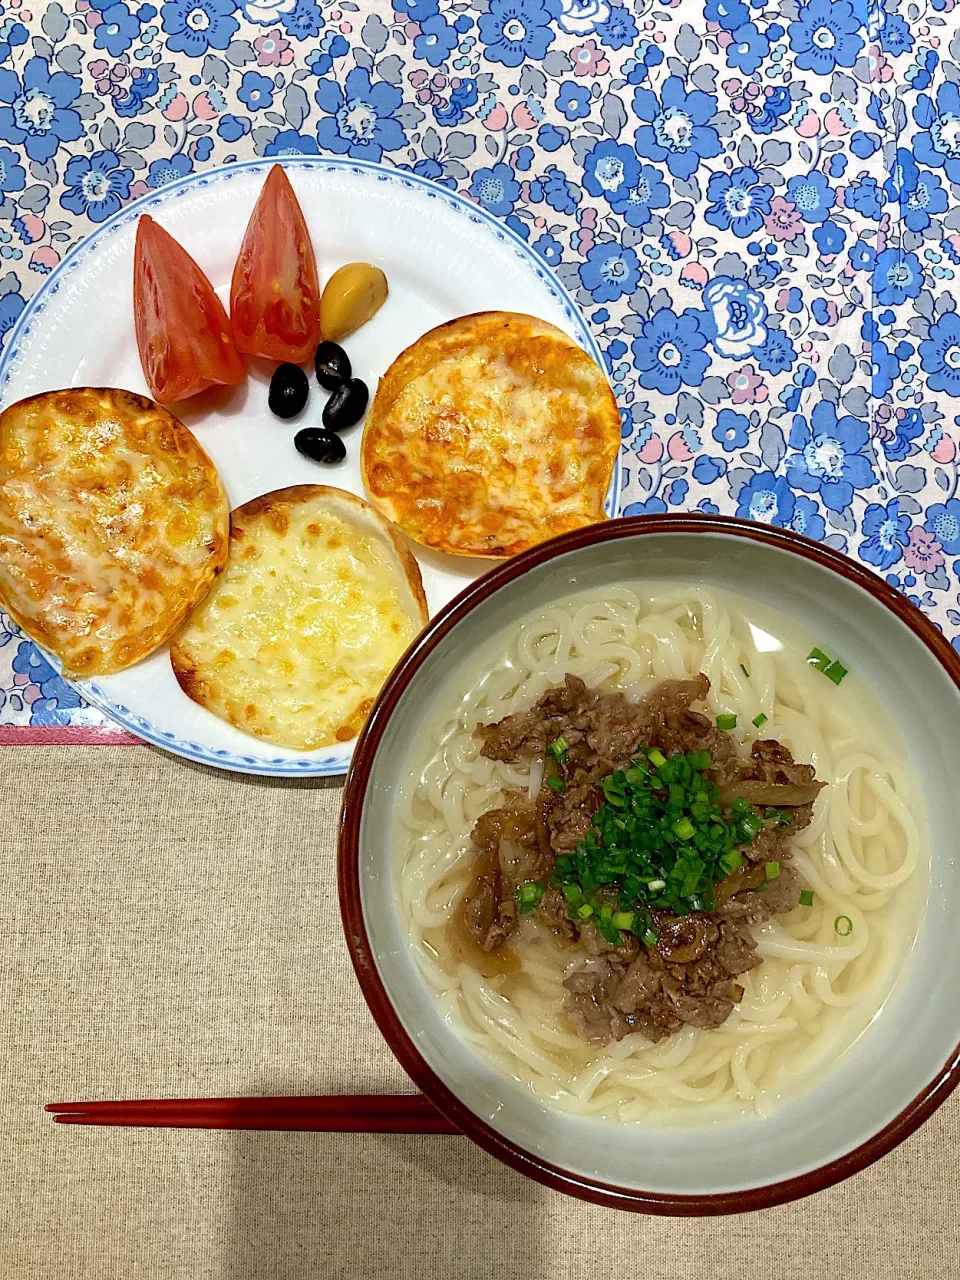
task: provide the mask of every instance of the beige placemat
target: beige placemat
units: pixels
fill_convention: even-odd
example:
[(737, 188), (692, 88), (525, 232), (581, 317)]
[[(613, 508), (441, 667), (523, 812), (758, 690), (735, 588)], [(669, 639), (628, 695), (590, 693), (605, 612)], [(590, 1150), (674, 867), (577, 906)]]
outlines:
[(3, 804), (0, 834), (0, 1275), (3, 1280), (272, 1280), (341, 1277), (555, 1280), (637, 1275), (643, 1280), (794, 1280), (862, 1276), (880, 1280), (960, 1277), (960, 1100), (954, 1100), (898, 1151), (854, 1180), (800, 1204), (737, 1218), (691, 1221), (637, 1217), (582, 1204), (529, 1183), (462, 1139), (75, 1129), (55, 1127), (40, 1109), (46, 1101), (103, 1097), (402, 1089), (406, 1084), (359, 996), (340, 931), (334, 876), (338, 785), (254, 780), (202, 770), (144, 748), (5, 748), (0, 753)]

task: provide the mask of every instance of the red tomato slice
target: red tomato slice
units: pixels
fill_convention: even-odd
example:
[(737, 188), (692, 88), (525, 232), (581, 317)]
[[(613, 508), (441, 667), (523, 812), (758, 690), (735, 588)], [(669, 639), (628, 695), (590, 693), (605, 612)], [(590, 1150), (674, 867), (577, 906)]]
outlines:
[(154, 400), (170, 403), (184, 399), (216, 384), (235, 385), (245, 377), (245, 365), (234, 344), (228, 315), (205, 274), (178, 242), (148, 215), (142, 215), (138, 221), (134, 269), (134, 312), (137, 343), (144, 374)]
[(304, 363), (312, 359), (320, 339), (320, 291), (315, 256), (302, 210), (283, 168), (276, 164), (269, 173), (249, 221), (232, 277), (230, 305), (234, 339), (239, 351), (281, 362)]

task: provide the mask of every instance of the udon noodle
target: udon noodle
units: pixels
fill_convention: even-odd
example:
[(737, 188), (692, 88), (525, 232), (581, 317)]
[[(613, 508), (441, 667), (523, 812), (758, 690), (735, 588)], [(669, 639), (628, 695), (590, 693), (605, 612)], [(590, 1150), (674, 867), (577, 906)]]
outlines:
[[(780, 1097), (802, 1090), (849, 1048), (888, 996), (916, 932), (920, 895), (905, 889), (921, 859), (921, 842), (908, 773), (896, 755), (895, 736), (870, 692), (852, 674), (839, 689), (805, 661), (811, 639), (786, 618), (758, 610), (746, 601), (698, 588), (658, 586), (655, 596), (640, 585), (605, 589), (531, 616), (500, 644), (433, 738), (432, 752), (400, 797), (395, 873), (411, 948), (443, 1012), (464, 1040), (542, 1100), (569, 1112), (624, 1121), (705, 1118), (717, 1113), (768, 1112)], [(744, 998), (721, 1028), (705, 1030), (687, 1026), (654, 1046), (637, 1032), (600, 1049), (581, 1040), (563, 1013), (564, 978), (580, 961), (536, 929), (511, 944), (522, 960), (521, 971), (488, 978), (445, 952), (444, 930), (472, 876), (471, 826), (510, 787), (538, 791), (542, 766), (522, 767), (482, 758), (474, 727), (530, 706), (569, 671), (593, 688), (640, 697), (661, 680), (708, 675), (710, 715), (736, 713), (743, 750), (757, 736), (777, 738), (828, 784), (817, 801), (813, 822), (795, 837), (793, 864), (814, 891), (814, 902), (756, 927), (762, 964), (739, 977)], [(768, 718), (760, 735), (751, 726), (761, 712)], [(844, 937), (835, 923), (844, 916), (853, 924)]]

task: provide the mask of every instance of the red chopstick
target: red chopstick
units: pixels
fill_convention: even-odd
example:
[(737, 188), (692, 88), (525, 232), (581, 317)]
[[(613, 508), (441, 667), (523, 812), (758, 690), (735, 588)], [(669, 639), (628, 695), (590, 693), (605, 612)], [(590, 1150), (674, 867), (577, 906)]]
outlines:
[(65, 1124), (174, 1128), (235, 1129), (424, 1134), (459, 1134), (459, 1130), (422, 1094), (392, 1095), (283, 1096), (100, 1101), (46, 1104), (46, 1111), (53, 1113), (55, 1122)]

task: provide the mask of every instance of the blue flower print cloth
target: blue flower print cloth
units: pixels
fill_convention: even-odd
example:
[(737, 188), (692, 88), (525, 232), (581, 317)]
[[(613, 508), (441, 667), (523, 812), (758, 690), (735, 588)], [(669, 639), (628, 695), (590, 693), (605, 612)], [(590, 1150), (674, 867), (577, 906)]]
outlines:
[[(907, 594), (960, 648), (960, 314), (960, 8), (948, 0), (500, 0), (146, 0), (0, 0), (0, 343), (41, 281), (81, 238), (129, 202), (195, 171), (252, 157), (349, 156), (407, 169), (477, 202), (528, 242), (574, 294), (600, 344), (622, 410), (624, 515), (692, 510), (736, 515), (794, 530), (858, 559)], [(100, 722), (31, 644), (0, 616), (0, 724), (65, 725)]]

